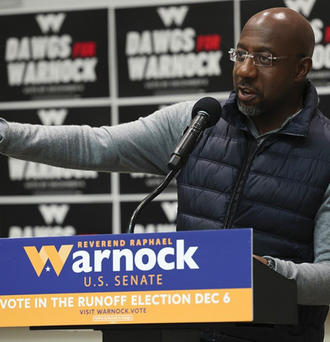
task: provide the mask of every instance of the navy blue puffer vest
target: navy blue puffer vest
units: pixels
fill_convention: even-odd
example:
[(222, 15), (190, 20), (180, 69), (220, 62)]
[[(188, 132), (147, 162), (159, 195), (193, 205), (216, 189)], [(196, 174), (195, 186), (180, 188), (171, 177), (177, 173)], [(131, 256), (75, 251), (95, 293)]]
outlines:
[[(309, 83), (306, 93), (304, 108), (290, 123), (279, 132), (270, 135), (258, 146), (255, 139), (249, 132), (245, 123), (246, 119), (237, 109), (235, 92), (223, 105), (222, 118), (217, 125), (205, 131), (201, 140), (188, 159), (187, 163), (178, 176), (178, 230), (218, 229), (252, 227), (254, 231), (254, 253), (258, 255), (269, 255), (298, 263), (305, 262), (313, 262), (313, 243), (314, 219), (330, 181), (330, 122), (316, 109), (317, 95), (314, 87)], [(248, 328), (248, 331), (226, 331), (221, 340), (228, 341), (244, 341), (323, 341), (323, 327), (328, 308), (324, 306), (300, 306), (300, 321), (297, 327), (277, 326), (273, 329)]]

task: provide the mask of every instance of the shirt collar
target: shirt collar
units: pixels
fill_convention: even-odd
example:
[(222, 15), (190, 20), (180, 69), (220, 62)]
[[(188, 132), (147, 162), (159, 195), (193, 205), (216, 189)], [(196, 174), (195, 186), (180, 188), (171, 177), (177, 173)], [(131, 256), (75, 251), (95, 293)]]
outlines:
[(299, 114), (302, 110), (302, 109), (298, 111), (298, 112), (286, 119), (284, 123), (278, 128), (263, 134), (259, 134), (259, 133), (252, 119), (248, 117), (247, 118), (247, 127), (251, 133), (254, 137), (255, 138), (262, 141), (269, 135), (280, 131), (288, 125), (289, 125), (293, 118)]

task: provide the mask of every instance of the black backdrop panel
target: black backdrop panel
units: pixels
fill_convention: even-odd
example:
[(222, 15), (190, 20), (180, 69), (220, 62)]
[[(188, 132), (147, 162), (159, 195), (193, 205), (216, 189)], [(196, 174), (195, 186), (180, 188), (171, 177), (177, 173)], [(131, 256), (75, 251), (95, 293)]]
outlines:
[[(153, 201), (146, 206), (141, 212), (136, 222), (135, 229), (135, 233), (144, 233), (161, 232), (176, 231), (177, 201)], [(140, 202), (135, 202), (125, 202), (121, 203), (121, 233), (126, 233), (131, 216), (136, 208)]]
[(0, 101), (16, 101), (49, 99), (102, 97), (109, 96), (109, 78), (108, 67), (109, 63), (108, 48), (108, 10), (63, 11), (52, 13), (39, 13), (1, 16), (0, 33)]
[(233, 3), (229, 1), (223, 2), (205, 2), (198, 4), (187, 4), (157, 7), (148, 7), (116, 9), (117, 54), (119, 90), (119, 97), (142, 96), (185, 93), (227, 91), (232, 90), (232, 79), (231, 74), (232, 66), (227, 53), (234, 43), (233, 32), (234, 27), (233, 14)]
[(316, 86), (330, 86), (330, 15), (330, 1), (326, 0), (308, 1), (292, 1), (272, 0), (256, 0), (252, 1), (241, 1), (241, 20), (242, 26), (254, 14), (267, 8), (274, 7), (288, 7), (302, 14), (311, 24), (314, 30), (316, 43), (313, 58), (313, 68), (309, 74), (309, 77)]
[(63, 203), (59, 204), (35, 204), (13, 205), (0, 205), (0, 237), (28, 237), (51, 236), (63, 236), (93, 234), (108, 234), (112, 232), (112, 204), (108, 203)]
[(320, 95), (319, 98), (319, 108), (324, 115), (330, 119), (330, 95)]

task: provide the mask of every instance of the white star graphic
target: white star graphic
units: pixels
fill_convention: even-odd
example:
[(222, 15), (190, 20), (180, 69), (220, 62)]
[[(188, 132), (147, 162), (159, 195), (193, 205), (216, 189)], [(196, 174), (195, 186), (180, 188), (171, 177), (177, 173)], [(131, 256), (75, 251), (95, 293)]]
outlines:
[(48, 265), (46, 268), (46, 272), (50, 272), (51, 269)]

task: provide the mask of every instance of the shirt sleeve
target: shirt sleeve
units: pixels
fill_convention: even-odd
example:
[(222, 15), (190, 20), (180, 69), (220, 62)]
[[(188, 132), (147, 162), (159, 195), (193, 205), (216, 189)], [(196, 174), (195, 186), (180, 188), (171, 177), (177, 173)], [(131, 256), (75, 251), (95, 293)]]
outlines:
[(311, 305), (330, 305), (330, 184), (326, 191), (323, 202), (319, 209), (315, 218), (314, 241), (314, 250), (315, 258), (314, 263), (308, 263), (296, 264), (290, 261), (275, 259), (276, 263), (276, 270), (281, 274), (287, 278), (296, 280), (297, 284), (298, 300), (298, 304)]
[(16, 158), (61, 167), (68, 168), (109, 172), (143, 172), (163, 175), (168, 173), (167, 163), (171, 153), (191, 119), (191, 110), (194, 102), (190, 101), (166, 107), (144, 118), (125, 124), (110, 127), (106, 126), (93, 128), (88, 126), (43, 126), (8, 122), (2, 119), (0, 121), (0, 153)]

